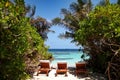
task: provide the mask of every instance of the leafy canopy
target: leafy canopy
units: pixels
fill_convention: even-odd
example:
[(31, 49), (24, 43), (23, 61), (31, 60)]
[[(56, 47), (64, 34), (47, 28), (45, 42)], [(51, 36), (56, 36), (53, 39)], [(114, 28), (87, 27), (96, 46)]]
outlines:
[(119, 65), (120, 61), (120, 6), (116, 4), (109, 4), (105, 6), (96, 6), (94, 10), (89, 13), (88, 18), (87, 18), (82, 21), (81, 20), (79, 24), (79, 28), (75, 33), (75, 38), (79, 43), (80, 45), (81, 43), (90, 56), (90, 60), (88, 61), (91, 66), (94, 69), (92, 70), (99, 71), (105, 73), (105, 70), (110, 80), (110, 78), (112, 79), (116, 79), (116, 80), (120, 78), (120, 74), (118, 74), (120, 71), (120, 70), (116, 70), (120, 67)]
[[(38, 59), (44, 59), (49, 57), (49, 55), (47, 53), (47, 49), (44, 45), (44, 41), (43, 40), (39, 35), (35, 27), (31, 26), (30, 22), (30, 18), (28, 18), (25, 16), (26, 12), (25, 3), (24, 5), (24, 0), (13, 0), (15, 1), (7, 0), (1, 0), (0, 3), (0, 70), (0, 80), (19, 80), (23, 79), (24, 80), (27, 78), (28, 74), (28, 69), (32, 62), (35, 64), (37, 61), (38, 63)], [(29, 62), (31, 63), (28, 63)]]

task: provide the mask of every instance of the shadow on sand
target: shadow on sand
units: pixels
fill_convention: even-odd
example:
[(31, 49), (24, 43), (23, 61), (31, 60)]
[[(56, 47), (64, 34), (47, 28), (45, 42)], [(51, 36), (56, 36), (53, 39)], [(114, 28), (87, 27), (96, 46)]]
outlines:
[(70, 74), (74, 75), (75, 76), (79, 79), (88, 77), (88, 78), (84, 80), (107, 80), (103, 74), (96, 73), (88, 72), (88, 74), (87, 75), (83, 73), (82, 73), (78, 75), (75, 74), (75, 67), (69, 67), (68, 69)]

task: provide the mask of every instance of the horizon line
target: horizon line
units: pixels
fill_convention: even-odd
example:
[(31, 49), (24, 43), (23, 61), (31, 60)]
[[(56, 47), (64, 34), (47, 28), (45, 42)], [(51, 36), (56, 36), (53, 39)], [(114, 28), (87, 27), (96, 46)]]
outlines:
[(48, 48), (51, 49), (83, 49), (81, 48)]

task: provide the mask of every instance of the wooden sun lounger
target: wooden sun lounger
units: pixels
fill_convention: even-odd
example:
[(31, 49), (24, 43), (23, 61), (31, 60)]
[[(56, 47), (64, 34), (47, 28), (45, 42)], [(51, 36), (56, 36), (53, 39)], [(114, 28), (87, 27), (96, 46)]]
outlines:
[(46, 73), (46, 75), (47, 77), (50, 70), (50, 63), (48, 62), (42, 62), (44, 61), (40, 62), (40, 67), (38, 71), (38, 75), (37, 73), (38, 76), (39, 72), (42, 73), (42, 72)]
[(55, 76), (57, 76), (58, 73), (65, 73), (65, 76), (67, 76), (67, 63), (65, 62), (59, 62), (58, 64), (57, 62), (57, 67), (59, 68), (57, 68)]
[(75, 72), (77, 76), (79, 73), (83, 73), (88, 74), (88, 72), (86, 68), (86, 63), (76, 63), (76, 68)]

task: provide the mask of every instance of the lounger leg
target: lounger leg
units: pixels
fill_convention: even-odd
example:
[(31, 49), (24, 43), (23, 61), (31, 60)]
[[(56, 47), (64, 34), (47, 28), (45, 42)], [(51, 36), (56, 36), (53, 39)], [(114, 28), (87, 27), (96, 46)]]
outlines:
[(57, 71), (55, 74), (55, 78), (57, 75)]
[(39, 72), (39, 70), (38, 70), (36, 75), (38, 76)]
[(75, 76), (77, 76), (77, 72), (75, 70)]
[(76, 70), (75, 72), (76, 76), (78, 76), (78, 72)]
[(68, 76), (66, 71), (65, 76)]
[(46, 76), (48, 76), (48, 72), (49, 72), (48, 70)]
[(88, 71), (87, 72), (86, 70), (85, 75), (88, 76)]

